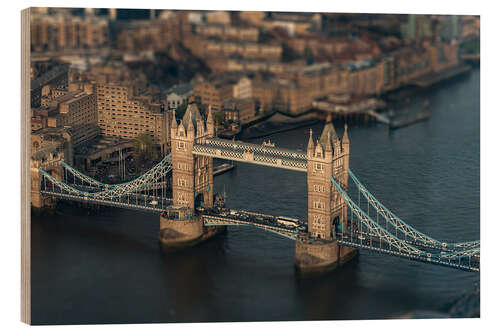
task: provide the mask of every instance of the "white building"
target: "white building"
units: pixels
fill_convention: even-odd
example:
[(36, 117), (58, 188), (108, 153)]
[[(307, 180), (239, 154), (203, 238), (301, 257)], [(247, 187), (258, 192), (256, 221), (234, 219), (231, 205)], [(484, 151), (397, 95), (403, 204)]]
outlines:
[(188, 101), (189, 97), (193, 94), (193, 90), (191, 84), (187, 83), (183, 84), (175, 85), (168, 90), (166, 94), (168, 109), (176, 110), (178, 106), (179, 106), (183, 103)]

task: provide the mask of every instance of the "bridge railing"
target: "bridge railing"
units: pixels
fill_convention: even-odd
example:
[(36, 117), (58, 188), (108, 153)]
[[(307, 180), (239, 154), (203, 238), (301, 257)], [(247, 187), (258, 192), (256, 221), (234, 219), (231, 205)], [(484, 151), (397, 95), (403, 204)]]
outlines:
[(154, 175), (161, 175), (162, 171), (166, 173), (170, 172), (171, 164), (171, 154), (168, 154), (157, 164), (152, 168), (145, 173), (138, 177), (129, 181), (118, 184), (109, 184), (103, 183), (91, 177), (86, 175), (70, 166), (63, 161), (61, 161), (62, 167), (72, 175), (75, 179), (79, 179), (82, 183), (87, 183), (98, 188), (106, 189), (110, 189), (129, 186), (128, 187), (132, 186), (136, 183), (142, 183), (146, 179), (150, 179)]
[(453, 249), (458, 248), (465, 248), (463, 249), (479, 247), (480, 243), (479, 241), (474, 241), (458, 243), (449, 243), (438, 240), (417, 230), (397, 216), (376, 199), (365, 187), (354, 174), (351, 170), (348, 170), (349, 175), (358, 190), (375, 210), (379, 214), (398, 232), (398, 231), (406, 237), (413, 238), (414, 244), (420, 244), (437, 248)]
[[(480, 252), (479, 247), (473, 248), (461, 248), (453, 247), (449, 248), (431, 247), (427, 247), (421, 244), (413, 243), (409, 240), (404, 240), (393, 234), (377, 222), (375, 222), (371, 216), (358, 205), (332, 177), (332, 183), (348, 207), (351, 213), (351, 219), (348, 224), (348, 229), (341, 236), (342, 241), (358, 242), (363, 246), (375, 249), (373, 243), (377, 244), (380, 250), (394, 252), (393, 248), (394, 246), (398, 253), (417, 257), (423, 260), (445, 265), (454, 266), (461, 268), (466, 267), (474, 271), (479, 270), (479, 264)], [(363, 226), (366, 228), (364, 233), (358, 226)], [(383, 244), (386, 244), (387, 248), (383, 249)], [(348, 234), (352, 234), (349, 240)], [(354, 214), (358, 221), (353, 218)]]
[(111, 200), (116, 197), (125, 196), (129, 194), (134, 193), (150, 186), (158, 181), (162, 181), (167, 173), (171, 171), (171, 162), (159, 164), (153, 169), (132, 181), (108, 188), (98, 189), (95, 191), (85, 191), (57, 179), (42, 169), (39, 170), (42, 175), (42, 182), (49, 182), (58, 188), (59, 188), (61, 193), (64, 192), (68, 194), (78, 195), (83, 197), (107, 200)]

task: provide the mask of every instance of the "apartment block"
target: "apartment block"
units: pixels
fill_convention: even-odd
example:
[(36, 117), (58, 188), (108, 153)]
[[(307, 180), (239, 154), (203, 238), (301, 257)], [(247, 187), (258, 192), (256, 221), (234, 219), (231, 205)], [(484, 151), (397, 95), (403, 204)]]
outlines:
[(97, 83), (96, 88), (98, 111), (98, 124), (103, 135), (123, 138), (128, 139), (132, 139), (143, 133), (149, 134), (153, 139), (155, 143), (164, 147), (169, 143), (169, 114), (164, 108), (160, 101), (153, 101), (152, 97), (148, 95), (141, 95), (137, 94), (137, 89), (134, 85), (125, 83)]

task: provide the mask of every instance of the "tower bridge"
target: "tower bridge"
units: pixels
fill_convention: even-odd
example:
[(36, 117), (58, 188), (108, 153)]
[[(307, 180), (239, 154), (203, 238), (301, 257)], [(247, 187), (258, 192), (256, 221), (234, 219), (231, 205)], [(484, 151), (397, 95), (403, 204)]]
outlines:
[[(295, 264), (299, 270), (306, 272), (331, 270), (354, 257), (359, 249), (470, 271), (479, 271), (480, 255), (480, 241), (460, 242), (440, 241), (416, 229), (397, 216), (381, 203), (363, 185), (349, 167), (350, 147), (347, 125), (341, 139), (331, 123), (327, 123), (319, 137), (315, 141), (311, 130), (306, 152), (280, 148), (269, 144), (255, 144), (215, 137), (215, 127), (210, 106), (206, 122), (195, 104), (189, 104), (183, 119), (178, 123), (173, 116), (171, 124), (171, 153), (163, 158), (155, 167), (136, 179), (120, 184), (104, 184), (61, 162), (56, 172), (31, 168), (37, 180), (34, 186), (42, 197), (84, 202), (160, 213), (160, 240), (164, 246), (171, 248), (189, 246), (213, 236), (226, 226), (251, 226), (268, 231), (296, 241)], [(229, 160), (291, 170), (306, 173), (308, 200), (307, 221), (278, 217), (262, 213), (228, 209), (219, 205), (213, 191), (213, 158)], [(165, 187), (171, 182), (171, 191)]]

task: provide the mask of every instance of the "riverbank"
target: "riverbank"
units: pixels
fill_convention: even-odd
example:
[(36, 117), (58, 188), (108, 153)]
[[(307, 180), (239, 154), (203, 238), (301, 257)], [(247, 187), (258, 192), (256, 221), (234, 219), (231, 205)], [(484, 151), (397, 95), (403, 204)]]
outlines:
[(246, 129), (245, 131), (241, 133), (240, 138), (245, 140), (262, 138), (274, 134), (290, 131), (292, 130), (314, 125), (320, 121), (317, 116), (312, 114), (311, 112), (295, 117), (290, 117), (281, 113), (276, 112), (268, 121)]

